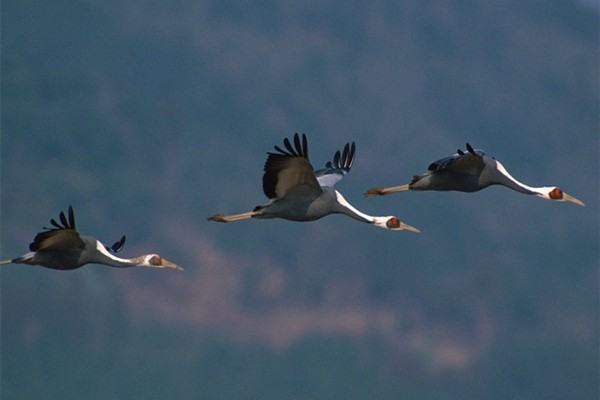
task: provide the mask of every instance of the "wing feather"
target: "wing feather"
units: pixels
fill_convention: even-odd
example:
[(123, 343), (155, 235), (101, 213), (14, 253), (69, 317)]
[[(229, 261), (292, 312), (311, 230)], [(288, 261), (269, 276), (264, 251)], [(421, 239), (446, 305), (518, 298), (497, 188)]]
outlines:
[(279, 147), (280, 146), (275, 145), (274, 148), (276, 151), (284, 155), (292, 156), (291, 154), (284, 150)]
[(69, 227), (74, 230), (76, 230), (76, 227), (74, 213), (72, 206), (69, 206), (68, 210), (69, 216)]
[(115, 253), (117, 253), (123, 248), (126, 238), (126, 237), (124, 234), (120, 239), (120, 240), (114, 243), (110, 248), (111, 251)]
[(348, 158), (349, 149), (349, 145), (347, 142), (346, 145), (344, 147), (341, 159), (341, 165), (346, 165), (347, 158)]
[(303, 154), (303, 149), (300, 140), (299, 135), (295, 134), (297, 135), (294, 135), (294, 143), (295, 147), (298, 151), (298, 155), (301, 154)]
[(478, 175), (485, 166), (484, 159), (483, 161), (484, 152), (480, 150), (474, 150), (467, 142), (467, 153), (464, 152), (459, 149), (456, 154), (441, 159), (434, 162), (429, 165), (428, 170), (434, 172), (448, 171), (458, 173), (470, 175)]
[(298, 155), (295, 151), (290, 142), (288, 138), (285, 138), (284, 141), (284, 145), (288, 151), (292, 156), (298, 156)]
[(306, 135), (303, 134), (302, 137), (302, 148), (304, 157), (308, 160), (309, 158), (308, 148), (308, 144)]
[(332, 161), (328, 161), (323, 169), (316, 171), (317, 180), (322, 187), (332, 187), (348, 173), (349, 173), (353, 163), (356, 149), (355, 142), (345, 144), (343, 151), (340, 153), (339, 149), (335, 154)]
[(296, 132), (293, 139), (295, 148), (292, 145), (289, 139), (285, 138), (283, 144), (287, 151), (282, 150), (279, 146), (274, 146), (277, 153), (269, 152), (264, 168), (263, 183), (263, 191), (268, 198), (282, 198), (294, 188), (301, 185), (306, 185), (317, 191), (321, 191), (320, 186), (315, 176), (314, 170), (308, 158), (308, 148), (306, 136), (302, 134), (302, 140)]
[(66, 216), (65, 216), (64, 212), (61, 211), (59, 216), (62, 224), (63, 229), (64, 228), (68, 228), (69, 226)]
[(79, 234), (75, 229), (75, 222), (74, 213), (72, 207), (69, 207), (69, 217), (68, 221), (63, 211), (59, 214), (59, 218), (62, 223), (62, 226), (52, 218), (50, 222), (55, 228), (49, 229), (38, 233), (29, 247), (31, 251), (47, 251), (81, 249), (85, 247), (85, 245)]

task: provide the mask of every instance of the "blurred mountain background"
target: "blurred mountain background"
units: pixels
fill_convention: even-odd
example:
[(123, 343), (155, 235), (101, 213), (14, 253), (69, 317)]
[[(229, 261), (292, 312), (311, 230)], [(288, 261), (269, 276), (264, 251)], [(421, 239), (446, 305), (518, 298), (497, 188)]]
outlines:
[[(21, 255), (39, 228), (72, 203), (80, 230), (110, 244), (126, 233), (125, 257), (156, 251), (186, 268), (182, 272), (89, 266), (69, 273), (26, 266), (5, 266), (1, 272), (1, 399), (21, 399), (590, 399), (598, 397), (599, 123), (598, 5), (590, 1), (324, 1), (308, 5), (295, 2), (161, 1), (6, 1), (2, 5), (2, 62), (1, 211), (2, 259)], [(424, 231), (421, 235), (383, 231), (337, 215), (308, 224), (273, 220), (224, 225), (205, 221), (213, 213), (245, 211), (265, 201), (260, 182), (266, 152), (296, 131), (308, 134), (312, 163), (318, 168), (349, 140), (357, 142), (357, 159), (351, 174), (338, 187), (357, 208), (376, 215), (395, 215)], [(467, 141), (500, 159), (516, 177), (533, 186), (557, 185), (588, 203), (586, 208), (551, 202), (494, 187), (479, 193), (408, 193), (366, 200), (361, 193), (373, 186), (405, 183), (434, 160), (452, 153)]]

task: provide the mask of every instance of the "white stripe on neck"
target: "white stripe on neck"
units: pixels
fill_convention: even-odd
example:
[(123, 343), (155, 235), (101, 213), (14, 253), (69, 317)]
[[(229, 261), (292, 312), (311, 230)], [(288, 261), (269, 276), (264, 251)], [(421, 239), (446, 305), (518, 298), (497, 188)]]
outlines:
[(546, 187), (532, 187), (525, 184), (519, 181), (512, 176), (500, 162), (496, 160), (496, 166), (498, 171), (515, 184), (520, 187), (524, 189), (532, 192), (537, 193), (545, 197), (546, 197), (548, 192), (550, 188)]
[(96, 240), (96, 247), (98, 251), (107, 257), (119, 263), (127, 264), (130, 265), (134, 265), (130, 259), (125, 259), (117, 257), (109, 252), (103, 244), (98, 240)]
[(341, 193), (336, 190), (335, 192), (337, 201), (340, 205), (351, 211), (351, 212), (364, 219), (371, 223), (375, 222), (375, 218), (360, 211), (353, 207), (341, 194)]

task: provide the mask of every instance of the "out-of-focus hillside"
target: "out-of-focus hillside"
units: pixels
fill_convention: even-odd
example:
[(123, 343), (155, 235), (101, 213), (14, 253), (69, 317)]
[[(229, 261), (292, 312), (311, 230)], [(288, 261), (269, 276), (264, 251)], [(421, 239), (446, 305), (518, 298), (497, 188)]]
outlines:
[[(89, 267), (69, 273), (22, 266), (4, 266), (1, 272), (1, 394), (3, 399), (48, 398), (365, 399), (589, 399), (597, 396), (598, 358), (598, 13), (594, 8), (570, 1), (441, 2), (322, 2), (312, 6), (277, 2), (246, 8), (229, 2), (109, 2), (4, 2), (2, 16), (2, 258), (18, 255), (47, 220), (71, 204), (76, 208), (79, 229), (109, 243), (127, 233), (126, 256), (155, 251), (187, 268), (184, 273)], [(421, 235), (381, 231), (337, 215), (306, 224), (277, 221), (251, 221), (230, 226), (206, 222), (206, 217), (217, 212), (243, 211), (265, 201), (260, 185), (265, 152), (296, 131), (309, 134), (311, 161), (318, 168), (348, 141), (357, 141), (357, 162), (338, 187), (355, 206), (374, 215), (395, 215), (424, 231)], [(557, 185), (587, 202), (587, 207), (552, 203), (495, 187), (479, 193), (406, 193), (379, 199), (364, 199), (364, 190), (375, 185), (404, 183), (434, 160), (453, 152), (467, 141), (500, 159), (516, 177), (532, 185)]]

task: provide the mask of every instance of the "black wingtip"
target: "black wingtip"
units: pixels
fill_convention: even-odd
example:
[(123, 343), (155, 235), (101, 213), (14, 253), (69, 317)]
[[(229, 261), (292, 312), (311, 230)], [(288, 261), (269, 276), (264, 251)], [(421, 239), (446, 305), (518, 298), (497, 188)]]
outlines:
[(290, 154), (294, 156), (298, 156), (297, 155), (288, 138), (284, 138), (284, 142), (283, 140), (284, 145)]
[(69, 205), (68, 209), (69, 225), (71, 229), (75, 230), (76, 228), (75, 222), (74, 211), (71, 205)]
[(475, 155), (476, 155), (476, 154), (472, 146), (468, 143), (466, 143), (466, 148), (468, 151), (469, 152)]
[(269, 155), (274, 154), (283, 155), (291, 157), (303, 157), (308, 159), (308, 143), (307, 138), (305, 134), (300, 135), (297, 131), (292, 138), (293, 142), (286, 138), (283, 139), (283, 146), (285, 150), (278, 145), (274, 145), (274, 149), (275, 149), (277, 153), (272, 153), (268, 152)]
[(68, 222), (66, 217), (63, 211), (61, 211), (59, 215), (61, 223), (62, 223), (63, 227), (63, 228), (67, 229), (68, 227)]
[(464, 154), (464, 152), (462, 150), (458, 149), (457, 150), (457, 154), (460, 154), (458, 155), (463, 156)]
[(307, 160), (309, 158), (308, 147), (307, 138), (305, 134), (302, 134), (302, 141), (303, 153)]
[(341, 155), (339, 149), (334, 155), (333, 164), (335, 167), (336, 168), (340, 168), (340, 159)]
[(278, 146), (276, 145), (275, 144), (274, 148), (278, 153), (271, 153), (270, 152), (267, 154), (276, 154), (281, 153), (279, 154), (287, 155), (291, 155), (286, 151), (285, 151)]
[(299, 155), (303, 155), (303, 150), (301, 145), (299, 133), (298, 135), (297, 131), (294, 135), (294, 144), (296, 151)]
[(307, 139), (305, 134), (300, 135), (300, 134), (296, 132), (294, 136), (294, 144), (296, 149), (297, 155), (305, 158), (308, 159), (308, 146)]
[(341, 162), (341, 167), (345, 168), (347, 165), (348, 157), (350, 149), (350, 147), (349, 143), (346, 143), (343, 150)]
[(124, 245), (126, 240), (126, 236), (124, 235), (123, 235), (120, 240), (116, 242), (111, 246), (111, 250), (115, 253), (117, 253), (122, 249)]
[(351, 167), (353, 163), (356, 150), (356, 147), (355, 142), (352, 142), (351, 145), (349, 157), (348, 164), (347, 168), (351, 168)]

